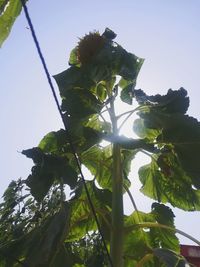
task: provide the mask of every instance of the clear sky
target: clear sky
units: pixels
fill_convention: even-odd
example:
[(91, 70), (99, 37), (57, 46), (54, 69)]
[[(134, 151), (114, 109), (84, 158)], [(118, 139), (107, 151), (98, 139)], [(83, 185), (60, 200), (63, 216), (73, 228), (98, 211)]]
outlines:
[[(187, 90), (190, 97), (190, 107), (188, 113), (200, 120), (199, 104), (200, 90), (200, 0), (103, 0), (99, 1), (85, 0), (68, 1), (64, 0), (55, 1), (51, 0), (29, 0), (28, 6), (30, 14), (51, 74), (56, 74), (66, 69), (70, 50), (76, 45), (78, 38), (93, 30), (98, 30), (102, 33), (107, 26), (118, 34), (116, 41), (129, 51), (146, 59), (138, 78), (137, 88), (141, 88), (150, 94), (165, 93), (169, 88), (176, 89), (183, 87)], [(3, 193), (11, 179), (26, 178), (33, 163), (18, 152), (37, 145), (41, 139), (47, 132), (60, 129), (62, 124), (58, 114), (45, 76), (36, 52), (28, 26), (23, 13), (17, 20), (9, 37), (0, 50), (0, 105), (1, 109), (0, 116), (1, 127), (0, 134), (0, 196)], [(200, 239), (199, 225), (200, 221), (200, 212), (187, 213), (174, 208), (176, 216), (176, 227)], [(139, 208), (149, 212), (150, 201), (133, 190)], [(127, 200), (125, 204), (125, 210), (129, 213), (132, 208)], [(182, 243), (192, 243), (185, 239), (181, 238)], [(135, 188), (139, 188), (139, 182), (135, 182)], [(138, 158), (136, 166), (142, 159)]]

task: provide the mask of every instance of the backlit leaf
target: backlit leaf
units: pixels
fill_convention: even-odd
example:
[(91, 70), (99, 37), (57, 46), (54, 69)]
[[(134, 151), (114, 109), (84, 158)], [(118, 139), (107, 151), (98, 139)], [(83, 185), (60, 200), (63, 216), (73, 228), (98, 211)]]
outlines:
[[(179, 243), (177, 237), (175, 236), (175, 232), (164, 229), (162, 229), (159, 227), (148, 227), (148, 225), (151, 226), (151, 224), (158, 225), (160, 222), (175, 229), (173, 220), (174, 216), (171, 210), (168, 207), (155, 203), (152, 206), (152, 212), (148, 213), (138, 212), (134, 212), (129, 216), (125, 217), (125, 233), (126, 231), (125, 240), (125, 258), (131, 257), (139, 262), (145, 255), (152, 254), (153, 249), (159, 248), (170, 249), (179, 252)], [(158, 267), (163, 266), (154, 256), (148, 264), (147, 260), (147, 266), (154, 266)], [(147, 225), (141, 228), (135, 225), (142, 224)]]
[(141, 192), (149, 197), (159, 201), (160, 202), (164, 203), (168, 202), (172, 205), (176, 207), (180, 208), (184, 210), (200, 210), (200, 191), (193, 188), (191, 180), (184, 172), (176, 162), (172, 159), (173, 164), (169, 165), (169, 170), (163, 172), (159, 167), (155, 161), (153, 161), (149, 164), (144, 166), (139, 169), (139, 174), (140, 180), (142, 184)]
[[(67, 240), (70, 241), (77, 240), (82, 237), (90, 231), (98, 229), (97, 227), (87, 196), (82, 182), (80, 182), (74, 192), (74, 197), (70, 200), (72, 213), (71, 220), (70, 231), (69, 236)], [(95, 208), (95, 210), (100, 222), (109, 215), (110, 211), (111, 201), (111, 193), (109, 190), (99, 189), (96, 187), (94, 181), (87, 181), (86, 184), (90, 197)]]
[[(7, 38), (16, 19), (19, 15), (21, 11), (22, 7), (21, 1), (19, 0), (2, 0), (0, 3), (0, 48), (6, 39)], [(24, 1), (26, 2), (28, 0)]]

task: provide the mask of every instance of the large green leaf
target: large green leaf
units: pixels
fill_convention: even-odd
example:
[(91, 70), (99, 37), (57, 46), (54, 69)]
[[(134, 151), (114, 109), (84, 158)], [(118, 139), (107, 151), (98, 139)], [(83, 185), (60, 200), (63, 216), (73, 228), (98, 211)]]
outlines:
[(81, 161), (89, 170), (96, 179), (101, 187), (104, 188), (111, 189), (112, 187), (112, 149), (111, 145), (110, 145), (103, 148), (96, 146), (94, 146), (88, 150), (81, 154)]
[[(70, 224), (70, 232), (68, 238), (67, 237), (68, 242), (71, 241), (78, 240), (84, 236), (90, 231), (98, 229), (91, 209), (91, 208), (83, 183), (80, 181), (74, 193), (74, 197), (70, 200), (72, 213)], [(106, 220), (107, 216), (110, 216), (111, 196), (111, 192), (106, 189), (98, 189), (95, 185), (94, 181), (87, 181), (86, 184), (92, 202), (95, 208), (95, 210), (100, 222), (104, 227), (105, 232), (109, 231), (105, 230), (105, 219), (109, 224), (111, 219)], [(106, 228), (108, 228), (107, 224)]]
[(74, 89), (70, 89), (65, 93), (65, 97), (62, 102), (62, 110), (67, 112), (70, 116), (74, 116), (76, 117), (83, 118), (93, 114), (99, 113), (102, 107), (102, 105), (100, 101), (90, 92), (86, 90), (79, 88), (72, 88)]
[[(20, 0), (1, 0), (0, 3), (0, 48), (6, 39), (7, 38), (16, 19), (20, 13), (22, 8), (22, 5)], [(24, 1), (26, 2), (28, 0)]]
[[(104, 188), (111, 189), (112, 187), (112, 168), (113, 164), (112, 151), (112, 145), (109, 145), (105, 147), (94, 146), (92, 147), (88, 150), (82, 153), (81, 157), (81, 161), (89, 170), (95, 178), (101, 187)], [(131, 162), (138, 150), (121, 149), (121, 158), (123, 171), (124, 175), (124, 179), (126, 180), (129, 174), (131, 165)]]
[(154, 159), (150, 164), (144, 166), (139, 169), (139, 174), (140, 180), (142, 184), (141, 192), (151, 198), (159, 201), (164, 203), (168, 202), (172, 205), (176, 207), (180, 208), (184, 210), (200, 210), (200, 191), (193, 188), (191, 180), (177, 163), (176, 159), (172, 155), (168, 155), (168, 160), (170, 160), (170, 164), (164, 167), (167, 168), (161, 168)]
[(28, 251), (27, 251), (25, 260), (25, 264), (31, 267), (39, 266), (43, 266), (47, 267), (50, 266), (56, 255), (61, 249), (64, 241), (69, 231), (70, 214), (70, 210), (69, 206), (66, 202), (62, 207), (60, 211), (47, 220), (40, 228), (34, 230), (32, 234), (31, 240), (26, 243), (30, 242)]
[(110, 133), (111, 129), (110, 123), (108, 123), (99, 120), (99, 115), (94, 115), (84, 119), (83, 120), (68, 118), (67, 123), (68, 129), (68, 133), (62, 129), (56, 132), (50, 132), (43, 138), (39, 144), (39, 148), (43, 150), (45, 153), (49, 153), (60, 156), (66, 156), (71, 159), (73, 158), (72, 151), (69, 141), (71, 141), (74, 147), (75, 151), (79, 154), (87, 150), (94, 145), (99, 143), (101, 140), (101, 132)]
[(55, 154), (62, 155), (64, 152), (68, 147), (68, 136), (65, 130), (62, 129), (58, 131), (57, 132), (53, 131), (45, 135), (41, 141), (40, 142), (38, 146), (43, 152), (47, 153), (51, 153)]
[(81, 88), (86, 90), (90, 90), (92, 87), (96, 85), (88, 76), (84, 69), (81, 68), (76, 66), (72, 66), (66, 70), (54, 76), (55, 79), (58, 85), (60, 93), (62, 97), (66, 97), (66, 94), (69, 89), (77, 88)]
[(36, 200), (41, 201), (45, 196), (54, 182), (59, 182), (67, 184), (72, 188), (74, 188), (76, 184), (77, 180), (77, 174), (75, 170), (70, 166), (66, 157), (62, 157), (45, 153), (39, 148), (32, 148), (34, 149), (24, 150), (22, 153), (28, 157), (33, 159), (35, 165), (32, 169), (32, 174), (27, 177), (26, 184), (31, 188), (31, 193), (35, 198)]
[(187, 91), (183, 88), (179, 88), (181, 89), (172, 91), (174, 90), (169, 89), (166, 95), (162, 96), (158, 94), (153, 96), (149, 96), (144, 93), (141, 89), (133, 91), (135, 97), (139, 104), (144, 105), (146, 105), (152, 108), (156, 108), (156, 109), (166, 113), (186, 113), (187, 110), (189, 106), (189, 97), (187, 97)]
[[(154, 249), (158, 248), (169, 249), (179, 252), (179, 243), (174, 231), (171, 231), (157, 227), (148, 227), (148, 224), (151, 225), (153, 224), (158, 226), (160, 222), (161, 223), (171, 227), (174, 230), (174, 216), (172, 211), (167, 207), (157, 203), (152, 204), (152, 212), (148, 213), (139, 212), (135, 212), (129, 216), (125, 217), (125, 244), (124, 249), (125, 257), (127, 264), (133, 259), (139, 261), (146, 255), (152, 255), (150, 262), (149, 263), (149, 259), (145, 265), (146, 266), (158, 267), (163, 266), (159, 259), (156, 259), (153, 254)], [(141, 228), (137, 226), (135, 226), (141, 224), (147, 225)], [(177, 265), (171, 265), (171, 267), (175, 267)]]
[(182, 168), (191, 179), (193, 184), (196, 188), (200, 188), (200, 160), (199, 162), (200, 154), (200, 123), (195, 119), (186, 115), (178, 114), (169, 115), (154, 111), (149, 112), (142, 115), (145, 124), (147, 128), (157, 129), (162, 130), (160, 135), (157, 138), (157, 143), (162, 144), (172, 145), (173, 149), (177, 156)]

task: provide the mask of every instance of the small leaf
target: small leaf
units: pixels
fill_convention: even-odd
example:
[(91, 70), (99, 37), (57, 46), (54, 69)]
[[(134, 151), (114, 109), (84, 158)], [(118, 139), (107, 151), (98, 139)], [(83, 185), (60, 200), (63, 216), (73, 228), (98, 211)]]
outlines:
[(132, 98), (133, 98), (132, 94), (133, 88), (133, 84), (130, 84), (124, 88), (123, 89), (121, 92), (121, 95), (120, 96), (122, 101), (130, 105), (132, 105)]
[(103, 101), (101, 102), (105, 101), (105, 100), (107, 96), (107, 92), (105, 86), (101, 83), (99, 83), (96, 88), (96, 93), (100, 101)]
[(107, 27), (102, 35), (102, 37), (103, 35), (106, 39), (111, 40), (115, 39), (117, 35), (110, 29), (108, 28)]
[(77, 47), (76, 47), (71, 51), (69, 61), (69, 65), (74, 65), (75, 66), (80, 67), (80, 63), (78, 59), (77, 51)]
[(141, 138), (144, 139), (146, 139), (152, 142), (156, 140), (156, 138), (161, 132), (161, 130), (159, 129), (152, 129), (145, 127), (144, 122), (144, 120), (142, 119), (137, 119), (135, 120), (134, 121), (133, 128), (134, 132)]

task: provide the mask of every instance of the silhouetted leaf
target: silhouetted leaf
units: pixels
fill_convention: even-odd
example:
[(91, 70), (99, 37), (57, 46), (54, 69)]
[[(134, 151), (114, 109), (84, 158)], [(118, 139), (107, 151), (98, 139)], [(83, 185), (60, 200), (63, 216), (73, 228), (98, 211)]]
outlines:
[(58, 85), (60, 93), (62, 97), (65, 97), (70, 96), (67, 93), (68, 90), (75, 88), (79, 88), (87, 90), (91, 89), (94, 85), (95, 86), (94, 82), (90, 79), (88, 75), (85, 71), (85, 70), (81, 68), (76, 66), (73, 66), (58, 74), (53, 76), (55, 79)]
[(68, 164), (68, 158), (49, 154), (45, 154), (40, 148), (34, 148), (27, 150), (23, 151), (22, 153), (29, 157), (33, 159), (36, 165), (32, 169), (32, 174), (27, 177), (26, 184), (31, 188), (31, 193), (37, 201), (41, 201), (45, 196), (54, 182), (63, 182), (67, 184), (72, 188), (75, 187), (77, 180), (77, 174), (75, 170)]
[(40, 228), (36, 229), (33, 234), (31, 242), (35, 246), (30, 246), (25, 259), (25, 263), (30, 267), (41, 266), (50, 266), (52, 261), (56, 255), (59, 250), (60, 250), (69, 230), (70, 209), (67, 203), (61, 208), (61, 210), (46, 221)]
[(65, 97), (62, 102), (62, 110), (67, 112), (70, 116), (74, 116), (76, 117), (83, 118), (96, 113), (99, 113), (102, 107), (102, 103), (90, 92), (86, 90), (79, 88), (74, 88), (72, 89), (68, 89), (66, 93), (65, 92)]
[(110, 29), (108, 28), (107, 27), (102, 35), (102, 37), (103, 35), (106, 39), (111, 40), (115, 39), (117, 35)]
[(179, 88), (181, 89), (172, 91), (174, 90), (169, 89), (166, 95), (162, 96), (158, 94), (153, 96), (149, 96), (144, 93), (141, 89), (137, 90), (134, 90), (133, 93), (135, 97), (139, 104), (146, 105), (153, 108), (155, 107), (156, 109), (166, 113), (180, 113), (185, 114), (189, 106), (189, 97), (187, 97), (187, 91), (183, 88)]
[(118, 53), (122, 54), (121, 55), (121, 60), (120, 64), (121, 66), (120, 70), (118, 74), (124, 78), (124, 79), (133, 81), (135, 83), (141, 67), (144, 61), (144, 59), (138, 57), (133, 54), (127, 52), (120, 47)]

